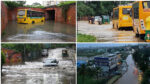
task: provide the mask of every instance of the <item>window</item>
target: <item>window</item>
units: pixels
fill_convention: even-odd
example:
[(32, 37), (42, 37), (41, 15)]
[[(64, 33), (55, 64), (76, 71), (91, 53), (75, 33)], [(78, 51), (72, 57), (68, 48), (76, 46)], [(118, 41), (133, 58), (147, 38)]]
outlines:
[(27, 17), (31, 17), (32, 16), (32, 12), (29, 10), (27, 10)]
[(24, 16), (25, 14), (25, 10), (20, 10), (18, 13), (19, 16)]
[(150, 1), (144, 1), (143, 4), (143, 8), (146, 9), (150, 8)]
[(122, 9), (123, 13), (124, 14), (130, 14), (131, 10), (131, 8), (124, 8)]
[(43, 17), (44, 15), (44, 13), (43, 12), (39, 12), (35, 11), (27, 10), (27, 17)]
[(138, 19), (139, 17), (139, 2), (138, 2), (134, 4), (133, 5), (133, 14), (135, 19)]
[(119, 8), (118, 8), (114, 10), (114, 16), (113, 14), (114, 19), (118, 19), (119, 17)]

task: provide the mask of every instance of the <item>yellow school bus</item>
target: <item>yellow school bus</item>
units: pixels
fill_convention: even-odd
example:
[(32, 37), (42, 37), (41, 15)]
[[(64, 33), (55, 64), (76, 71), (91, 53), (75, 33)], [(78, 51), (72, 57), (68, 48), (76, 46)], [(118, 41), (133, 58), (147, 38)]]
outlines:
[(124, 6), (119, 6), (115, 8), (113, 8), (113, 28), (117, 29), (130, 27), (134, 26), (132, 24), (131, 11), (132, 6), (126, 6), (128, 5)]
[(140, 36), (140, 38), (144, 39), (145, 36), (145, 40), (148, 41), (150, 40), (150, 1), (136, 1), (138, 2), (134, 2), (132, 5), (132, 12), (133, 24), (133, 28), (136, 35), (136, 36)]
[(26, 9), (19, 9), (17, 15), (17, 22), (20, 23), (33, 23), (31, 24), (39, 22), (44, 22), (45, 20), (44, 13), (42, 12), (32, 10)]

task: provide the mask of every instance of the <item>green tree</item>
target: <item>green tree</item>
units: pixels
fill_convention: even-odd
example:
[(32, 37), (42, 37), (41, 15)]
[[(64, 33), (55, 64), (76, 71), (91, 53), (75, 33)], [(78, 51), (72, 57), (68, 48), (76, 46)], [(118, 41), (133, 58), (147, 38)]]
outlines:
[(41, 4), (37, 2), (36, 2), (32, 4), (33, 7), (37, 7), (42, 5)]
[[(16, 52), (20, 52), (22, 55), (22, 63), (24, 63), (28, 57), (27, 58), (28, 54), (29, 53), (34, 51), (39, 52), (41, 52), (41, 48), (42, 48), (41, 44), (2, 44), (2, 48), (12, 49), (16, 51)], [(39, 56), (40, 56), (40, 55), (39, 54)]]
[(79, 75), (83, 76), (82, 77), (82, 84), (84, 84), (85, 77), (86, 73), (86, 65), (84, 64), (83, 63), (79, 69), (78, 68), (79, 72)]
[(23, 5), (27, 2), (23, 1), (2, 1), (10, 8), (20, 7), (25, 6)]
[(94, 16), (107, 15), (111, 15), (111, 12), (113, 12), (113, 8), (117, 7), (118, 5), (129, 4), (127, 3), (132, 3), (132, 1), (120, 1), (122, 2), (116, 1), (78, 1), (77, 6), (77, 14), (79, 19), (79, 17), (88, 16)]

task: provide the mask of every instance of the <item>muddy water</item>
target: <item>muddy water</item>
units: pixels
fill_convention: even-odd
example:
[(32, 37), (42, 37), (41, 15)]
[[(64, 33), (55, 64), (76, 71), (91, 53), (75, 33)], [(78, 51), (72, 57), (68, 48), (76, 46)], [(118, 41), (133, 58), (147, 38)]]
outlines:
[(139, 84), (138, 81), (138, 73), (136, 72), (138, 69), (135, 65), (134, 61), (132, 57), (132, 55), (129, 55), (126, 60), (126, 61), (128, 65), (128, 69), (126, 73), (114, 84)]
[(18, 24), (17, 22), (13, 21), (14, 22), (9, 22), (5, 30), (5, 34), (2, 38), (3, 43), (4, 42), (6, 41), (8, 42), (12, 41), (15, 42), (74, 42), (75, 40), (75, 26), (67, 25), (69, 24), (64, 24), (52, 21), (47, 21), (43, 23), (29, 24)]
[(112, 26), (112, 22), (109, 24), (104, 24), (100, 25), (96, 24), (89, 24), (88, 21), (78, 21), (78, 32), (84, 34), (92, 35), (96, 37), (97, 37), (97, 42), (143, 42), (145, 41), (138, 38), (136, 38), (134, 33), (131, 29), (131, 31), (121, 30), (119, 31), (115, 29), (111, 29), (113, 28)]
[(25, 62), (25, 65), (21, 65), (5, 66), (3, 67), (2, 72), (4, 75), (2, 77), (2, 84), (75, 84), (75, 68), (74, 64), (76, 64), (71, 61), (75, 59), (70, 59), (73, 57), (71, 56), (67, 57), (71, 60), (69, 60), (66, 58), (62, 58), (61, 54), (62, 48), (58, 49), (49, 50), (49, 58), (58, 57), (55, 59), (59, 60), (59, 62), (58, 66), (48, 67), (44, 67), (42, 61), (47, 58), (44, 58), (38, 61), (32, 62)]

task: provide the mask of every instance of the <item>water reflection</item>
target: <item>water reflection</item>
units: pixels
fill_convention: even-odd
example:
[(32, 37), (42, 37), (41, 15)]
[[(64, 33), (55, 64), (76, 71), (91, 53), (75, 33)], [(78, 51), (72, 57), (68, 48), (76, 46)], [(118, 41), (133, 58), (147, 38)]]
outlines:
[(137, 70), (138, 70), (136, 66), (132, 57), (132, 55), (129, 55), (126, 60), (128, 65), (128, 69), (126, 73), (114, 84), (138, 84), (138, 74)]
[(42, 23), (30, 24), (18, 24), (15, 22), (9, 22), (7, 28), (5, 30), (6, 34), (2, 37), (2, 41), (14, 41), (25, 42), (23, 41), (28, 42), (32, 41), (36, 42), (38, 41), (47, 42), (71, 42), (75, 41), (75, 36), (76, 32), (75, 31), (75, 27), (67, 24), (57, 23), (56, 23), (52, 21), (47, 21), (44, 23), (40, 22)]

